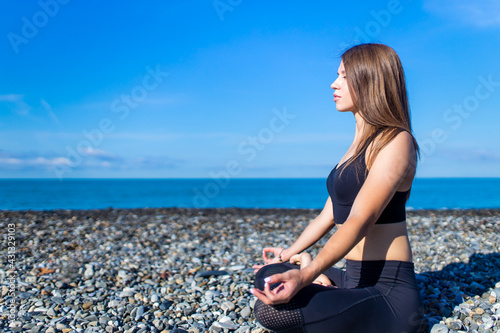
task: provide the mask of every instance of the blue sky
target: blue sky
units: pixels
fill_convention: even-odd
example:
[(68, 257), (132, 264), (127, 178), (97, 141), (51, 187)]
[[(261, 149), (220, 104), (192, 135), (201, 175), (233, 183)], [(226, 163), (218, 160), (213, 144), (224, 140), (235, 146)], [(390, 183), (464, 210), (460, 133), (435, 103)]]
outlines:
[(425, 0), (334, 2), (216, 0), (183, 2), (161, 1), (122, 1), (115, 6), (96, 1), (41, 0), (37, 1), (1, 1), (0, 11), (0, 178), (135, 177), (139, 178), (216, 177), (325, 177), (345, 152), (353, 138), (354, 122), (352, 115), (336, 112), (330, 85), (335, 78), (341, 52), (349, 46), (361, 42), (381, 42), (390, 45), (399, 53), (406, 71), (414, 131), (423, 151), (417, 177), (500, 177), (500, 62), (500, 5), (499, 1)]

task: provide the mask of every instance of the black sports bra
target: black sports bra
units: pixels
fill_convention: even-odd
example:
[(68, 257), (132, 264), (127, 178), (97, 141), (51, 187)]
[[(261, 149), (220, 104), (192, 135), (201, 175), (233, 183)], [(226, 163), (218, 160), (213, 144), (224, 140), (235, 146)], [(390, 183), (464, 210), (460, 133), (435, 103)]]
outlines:
[[(347, 220), (354, 201), (366, 178), (365, 150), (357, 160), (344, 168), (342, 172), (338, 169), (338, 163), (329, 175), (327, 179), (327, 187), (333, 206), (334, 220), (336, 224), (342, 224)], [(409, 190), (402, 192), (396, 192), (388, 204), (375, 224), (387, 224), (401, 222), (406, 220), (406, 215), (405, 206)], [(356, 163), (361, 166), (356, 173)]]

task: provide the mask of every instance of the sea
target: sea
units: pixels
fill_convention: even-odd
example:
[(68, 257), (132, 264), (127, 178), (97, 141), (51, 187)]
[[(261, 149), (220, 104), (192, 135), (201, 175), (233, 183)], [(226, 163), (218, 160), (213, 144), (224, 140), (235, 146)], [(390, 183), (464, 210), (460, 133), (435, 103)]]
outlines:
[[(0, 210), (44, 210), (69, 209), (142, 208), (176, 207), (189, 208), (226, 208), (230, 207), (249, 208), (288, 208), (315, 209), (322, 208), (328, 196), (325, 179), (308, 178), (300, 179), (269, 178), (255, 179), (222, 179), (43, 179), (0, 179)], [(416, 178), (407, 205), (407, 210), (426, 209), (465, 209), (500, 208), (500, 178)]]

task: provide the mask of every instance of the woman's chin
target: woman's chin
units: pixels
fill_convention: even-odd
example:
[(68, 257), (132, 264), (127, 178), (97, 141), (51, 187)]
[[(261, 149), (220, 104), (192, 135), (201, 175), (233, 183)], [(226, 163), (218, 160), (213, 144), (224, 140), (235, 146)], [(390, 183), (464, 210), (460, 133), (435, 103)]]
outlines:
[(340, 112), (344, 113), (345, 112), (351, 112), (351, 110), (341, 108), (337, 108), (337, 111)]

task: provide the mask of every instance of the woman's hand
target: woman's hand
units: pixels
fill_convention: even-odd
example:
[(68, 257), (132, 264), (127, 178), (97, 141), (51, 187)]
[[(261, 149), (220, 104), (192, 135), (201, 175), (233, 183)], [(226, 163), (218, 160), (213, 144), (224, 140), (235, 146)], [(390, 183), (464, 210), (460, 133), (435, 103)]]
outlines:
[[(280, 256), (284, 250), (284, 248), (278, 247), (267, 247), (263, 249), (263, 253), (262, 255), (263, 259), (266, 264), (276, 263), (283, 262), (282, 258)], [(269, 259), (268, 254), (272, 252), (273, 256), (274, 257), (270, 258)]]
[[(250, 291), (260, 300), (265, 304), (272, 305), (287, 303), (304, 287), (303, 277), (301, 271), (297, 269), (293, 269), (281, 274), (276, 274), (266, 278), (264, 290), (253, 288)], [(282, 283), (271, 291), (270, 285), (276, 283)]]
[[(283, 248), (275, 247), (267, 247), (263, 249), (263, 253), (262, 256), (265, 263), (266, 264), (278, 263), (282, 262), (280, 255), (283, 251), (284, 250)], [(253, 265), (252, 268), (254, 269), (254, 273), (256, 273), (259, 269), (263, 267), (265, 265)], [(273, 258), (270, 258), (267, 256), (269, 252), (274, 254)]]

